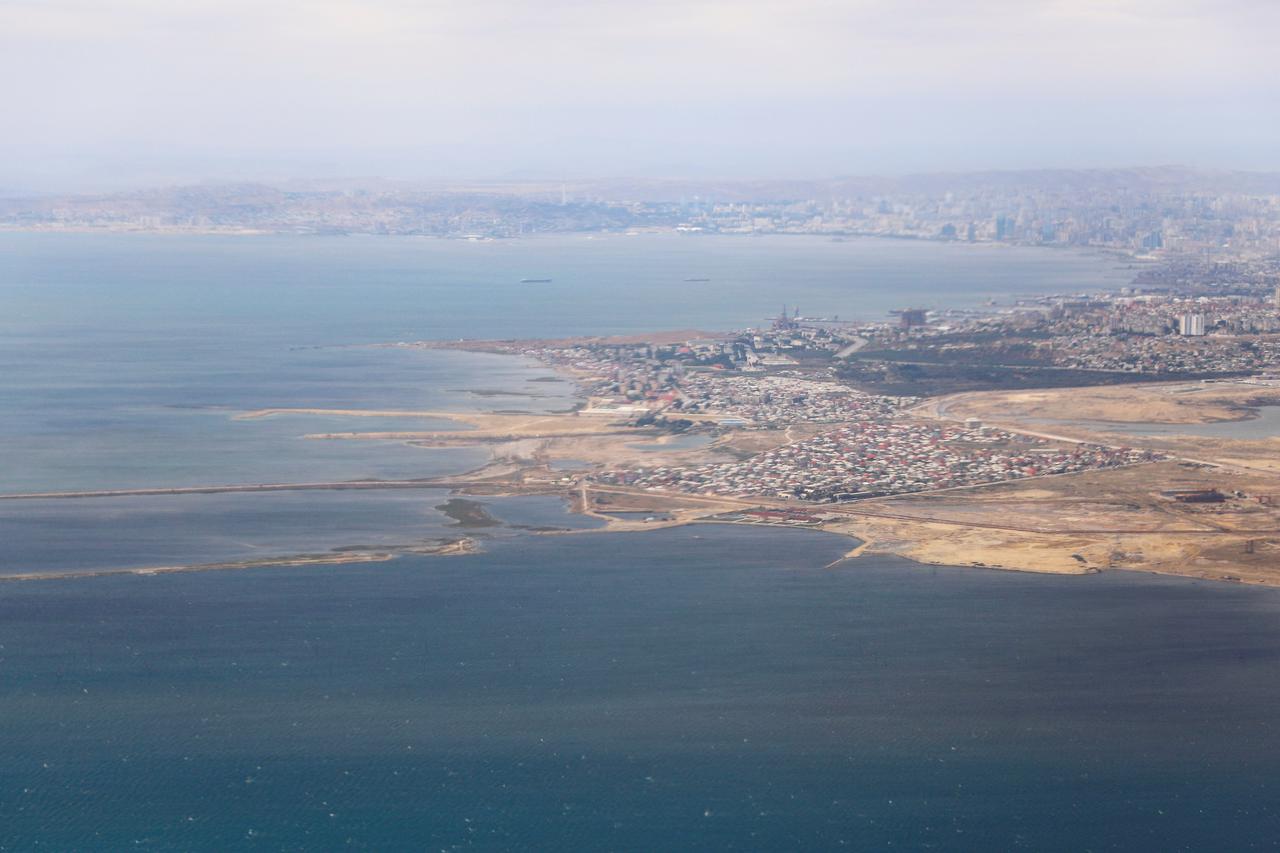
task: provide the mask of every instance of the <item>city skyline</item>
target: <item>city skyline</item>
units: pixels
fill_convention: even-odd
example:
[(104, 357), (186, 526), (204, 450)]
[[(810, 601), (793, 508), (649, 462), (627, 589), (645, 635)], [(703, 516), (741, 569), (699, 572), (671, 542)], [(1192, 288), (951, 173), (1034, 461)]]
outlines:
[(1280, 251), (1280, 173), (1211, 172), (1165, 167), (1140, 169), (1076, 171), (1055, 170), (917, 175), (897, 179), (845, 178), (816, 181), (672, 181), (612, 180), (569, 182), (440, 182), (435, 184), (376, 180), (292, 181), (278, 184), (210, 182), (113, 193), (0, 197), (0, 228), (45, 231), (81, 230), (228, 233), (421, 235), (468, 239), (505, 239), (552, 233), (631, 233), (663, 230), (686, 235), (808, 234), (834, 237), (873, 236), (961, 242), (1105, 248), (1152, 259), (1260, 257)]

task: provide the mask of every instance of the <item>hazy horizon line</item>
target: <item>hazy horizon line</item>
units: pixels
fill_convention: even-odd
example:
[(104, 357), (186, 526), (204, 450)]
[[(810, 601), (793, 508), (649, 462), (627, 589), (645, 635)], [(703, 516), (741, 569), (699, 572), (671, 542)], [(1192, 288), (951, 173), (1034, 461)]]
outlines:
[(849, 172), (800, 177), (766, 173), (713, 175), (620, 173), (597, 176), (576, 176), (549, 174), (480, 174), (465, 176), (406, 176), (352, 173), (343, 175), (235, 176), (212, 174), (200, 177), (176, 177), (166, 180), (124, 182), (111, 186), (85, 186), (81, 188), (47, 188), (0, 186), (0, 196), (13, 199), (58, 196), (104, 196), (198, 188), (260, 187), (264, 188), (311, 187), (318, 191), (344, 186), (370, 188), (381, 186), (406, 190), (420, 189), (442, 191), (505, 187), (542, 187), (550, 190), (562, 187), (600, 187), (630, 183), (643, 186), (683, 185), (822, 185), (849, 182), (902, 182), (955, 178), (1008, 178), (1064, 175), (1079, 176), (1117, 176), (1125, 174), (1190, 178), (1235, 177), (1280, 178), (1280, 169), (1254, 169), (1213, 166), (1179, 162), (1150, 164), (1120, 164), (1101, 166), (1052, 166), (1028, 167)]

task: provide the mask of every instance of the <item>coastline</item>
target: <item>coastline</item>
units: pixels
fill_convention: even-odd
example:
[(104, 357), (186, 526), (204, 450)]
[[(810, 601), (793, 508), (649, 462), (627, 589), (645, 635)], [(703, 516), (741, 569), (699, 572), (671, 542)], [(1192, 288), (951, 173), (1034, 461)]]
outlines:
[[(1086, 484), (1084, 497), (1073, 497), (1087, 524), (1065, 528), (1058, 526), (1061, 496), (1054, 489), (1044, 490), (1046, 477), (893, 496), (853, 504), (864, 508), (861, 519), (849, 518), (808, 528), (846, 535), (859, 541), (848, 555), (891, 554), (925, 565), (970, 567), (1023, 572), (1079, 575), (1118, 570), (1275, 586), (1280, 584), (1280, 575), (1224, 557), (1223, 549), (1254, 553), (1254, 538), (1280, 535), (1280, 525), (1258, 527), (1252, 519), (1238, 525), (1189, 519), (1181, 524), (1161, 521), (1170, 510), (1153, 504), (1148, 517), (1119, 524), (1098, 524), (1110, 516), (1112, 502), (1131, 502), (1163, 478), (1186, 479), (1178, 461), (1155, 469), (1162, 475), (1146, 482), (1153, 469), (1107, 472), (1105, 489)], [(1257, 384), (1232, 380), (1224, 383), (1150, 385), (1145, 393), (1160, 394), (1170, 387), (1209, 391), (1180, 413), (1189, 423), (1209, 423), (1224, 420), (1217, 411), (1205, 407), (1223, 403), (1236, 417), (1273, 399), (1259, 392)], [(999, 502), (977, 517), (955, 517), (954, 492), (980, 494), (1007, 492), (1019, 505), (1042, 498), (1046, 512), (1032, 513), (1030, 525), (992, 524), (990, 518), (1007, 518)], [(625, 522), (587, 511), (586, 488), (575, 500), (574, 510), (606, 519), (606, 527), (591, 532), (633, 531), (714, 522), (711, 512), (650, 522)], [(916, 518), (892, 513), (889, 505), (940, 500), (943, 512)], [(669, 511), (672, 501), (688, 500), (692, 496), (650, 492), (645, 499), (658, 511)], [(961, 419), (940, 405), (952, 398), (938, 398), (921, 405), (939, 419)], [(1202, 464), (1215, 476), (1249, 473), (1230, 469), (1230, 458)], [(1037, 434), (1021, 419), (1003, 420), (1000, 425), (1025, 434)], [(1088, 431), (1073, 434), (1069, 441), (1104, 441), (1109, 437)], [(1088, 474), (1061, 474), (1062, 486), (1068, 492)], [(1109, 389), (1124, 405), (1132, 403), (1132, 388)], [(999, 398), (1003, 392), (979, 392), (956, 396)], [(1088, 394), (1107, 389), (1062, 389)], [(794, 502), (771, 503), (775, 506), (805, 507)], [(818, 513), (828, 507), (819, 505), (806, 507)], [(739, 503), (771, 505), (749, 499)]]
[(505, 243), (534, 240), (546, 237), (580, 237), (587, 240), (605, 237), (633, 238), (647, 236), (660, 236), (684, 239), (719, 238), (752, 239), (767, 238), (806, 238), (824, 240), (876, 240), (979, 247), (999, 250), (1018, 249), (1045, 249), (1113, 258), (1135, 265), (1150, 265), (1156, 262), (1136, 252), (1116, 247), (1027, 242), (986, 239), (972, 241), (936, 235), (852, 230), (813, 232), (778, 230), (751, 232), (725, 231), (681, 231), (676, 226), (654, 225), (623, 230), (605, 229), (590, 231), (554, 231), (523, 234), (494, 234), (478, 238), (470, 234), (389, 233), (380, 231), (270, 228), (243, 226), (201, 226), (179, 225), (150, 226), (123, 222), (104, 225), (75, 224), (71, 225), (19, 225), (0, 222), (0, 234), (92, 234), (176, 236), (226, 236), (325, 237), (432, 240), (465, 243)]
[[(1074, 574), (1114, 569), (1149, 570), (1154, 562), (1198, 558), (1207, 550), (1194, 540), (1214, 539), (1243, 550), (1253, 535), (1271, 536), (1272, 529), (1207, 514), (1194, 518), (1181, 507), (1167, 507), (1149, 493), (1185, 487), (1228, 488), (1241, 482), (1234, 476), (1193, 476), (1170, 467), (1145, 486), (1119, 472), (1091, 483), (1087, 496), (1047, 482), (1047, 474), (994, 485), (965, 485), (887, 497), (857, 498), (854, 504), (809, 503), (798, 499), (748, 499), (723, 505), (720, 513), (748, 507), (792, 509), (818, 516), (831, 511), (833, 519), (805, 528), (841, 533), (861, 540), (850, 553), (893, 553), (921, 563)], [(352, 429), (297, 436), (314, 441), (393, 441), (424, 448), (477, 447), (489, 452), (489, 463), (471, 470), (417, 481), (377, 480), (324, 483), (247, 483), (242, 485), (0, 496), (8, 500), (136, 494), (174, 495), (187, 492), (445, 488), (457, 495), (494, 496), (569, 493), (575, 481), (609, 468), (686, 467), (739, 461), (840, 427), (836, 421), (741, 429), (716, 422), (738, 419), (714, 412), (677, 416), (694, 424), (689, 430), (708, 440), (697, 448), (674, 440), (682, 427), (638, 426), (626, 416), (609, 416), (589, 398), (592, 373), (540, 358), (555, 375), (572, 383), (594, 415), (577, 410), (551, 413), (475, 412), (382, 408), (267, 407), (234, 413), (237, 422), (305, 415), (350, 419)], [(538, 358), (521, 350), (549, 346), (674, 343), (717, 334), (688, 328), (677, 331), (539, 339), (475, 340), (432, 340), (413, 343), (335, 344), (339, 347), (405, 347), (496, 353), (507, 357)], [(980, 398), (987, 408), (971, 411), (948, 397), (927, 400), (934, 420), (956, 422), (968, 414), (1021, 435), (1044, 435), (1049, 430), (1008, 415), (1012, 396), (1041, 394), (1035, 391), (964, 394), (965, 406)], [(608, 517), (583, 504), (575, 511), (604, 520), (603, 533), (717, 522), (713, 512), (688, 510), (689, 494), (653, 492), (646, 498), (655, 513), (679, 510), (671, 520), (646, 522)], [(1202, 402), (1167, 412), (1126, 410), (1131, 423), (1143, 418), (1200, 423), (1246, 419), (1261, 400), (1255, 387), (1253, 395), (1212, 408)], [(1191, 443), (1161, 440), (1161, 447), (1184, 461), (1263, 473), (1249, 466), (1253, 448), (1237, 445), (1215, 455)], [(1062, 399), (1041, 401), (1044, 414), (1065, 407), (1074, 415), (1088, 414), (1068, 392), (1115, 395), (1111, 405), (1131, 406), (1135, 395), (1161, 393), (1161, 389), (1108, 388), (1042, 392)], [(360, 431), (357, 424), (368, 418), (440, 419), (448, 422), (448, 428)], [(1050, 428), (1072, 442), (1120, 442), (1094, 431)], [(476, 377), (467, 388), (449, 388), (486, 400), (478, 405), (504, 404), (488, 398), (484, 378)], [(252, 563), (193, 565), (190, 570), (257, 567)], [(1107, 513), (1124, 512), (1125, 525), (1100, 522)], [(1248, 575), (1248, 582), (1277, 583), (1261, 575)], [(255, 404), (289, 398), (284, 395), (253, 400)], [(886, 235), (858, 235), (858, 239), (885, 240)], [(786, 368), (756, 375), (786, 374)], [(179, 568), (158, 565), (156, 573)], [(1219, 575), (1235, 578), (1227, 567)]]
[(479, 550), (478, 543), (468, 536), (434, 545), (394, 549), (356, 549), (349, 547), (335, 548), (331, 553), (287, 555), (248, 560), (209, 563), (74, 570), (51, 570), (0, 574), (0, 583), (84, 579), (126, 575), (144, 577), (195, 572), (230, 571), (283, 567), (318, 567), (360, 563), (386, 562), (408, 554), (451, 556), (475, 553)]
[[(704, 447), (664, 450), (673, 433), (583, 414), (579, 408), (563, 414), (269, 407), (235, 414), (237, 421), (310, 414), (354, 418), (427, 418), (447, 420), (458, 429), (307, 434), (304, 438), (328, 440), (394, 440), (425, 447), (488, 447), (490, 460), (479, 468), (425, 480), (295, 484), (256, 484), (152, 490), (158, 494), (216, 491), (274, 491), (299, 488), (356, 489), (395, 488), (449, 489), (446, 517), (480, 526), (502, 526), (477, 503), (474, 508), (455, 502), (467, 498), (555, 495), (569, 500), (568, 512), (603, 521), (602, 527), (585, 530), (524, 530), (522, 535), (568, 535), (648, 531), (699, 524), (771, 524), (761, 519), (729, 521), (720, 516), (760, 511), (788, 511), (812, 515), (813, 522), (776, 524), (843, 535), (857, 542), (836, 565), (864, 555), (892, 555), (925, 565), (1073, 575), (1122, 570), (1280, 586), (1280, 574), (1242, 569), (1222, 557), (1220, 545), (1240, 548), (1252, 538), (1277, 535), (1278, 529), (1177, 519), (1159, 506), (1139, 517), (1131, 512), (1120, 530), (1112, 520), (1118, 506), (1135, 505), (1161, 478), (1183, 480), (1189, 475), (1174, 462), (1127, 473), (1120, 468), (1093, 474), (1068, 473), (894, 495), (839, 504), (628, 489), (588, 483), (582, 474), (613, 464), (690, 464), (776, 446), (793, 439), (794, 425), (781, 429), (718, 428)], [(424, 553), (442, 556), (472, 553), (483, 546), (470, 538), (428, 548), (383, 548), (364, 553), (289, 555), (258, 560), (97, 570), (19, 573), (2, 580), (64, 579), (119, 574), (139, 575), (390, 560), (401, 554)], [(1034, 392), (973, 392), (928, 400), (912, 409), (913, 416), (952, 422), (978, 412), (1012, 411), (1008, 398), (1019, 395), (1078, 412), (1081, 393), (1126, 406), (1133, 403), (1133, 389), (1092, 388)], [(1212, 385), (1173, 383), (1145, 387), (1144, 395), (1175, 395), (1176, 414), (1188, 421), (1218, 421), (1214, 407), (1244, 394), (1252, 404), (1264, 398), (1255, 384)], [(543, 365), (585, 390), (587, 377), (544, 359)], [(509, 343), (471, 341), (461, 346), (514, 356)], [(994, 421), (1011, 430), (1037, 434), (1020, 414)], [(1107, 435), (1064, 429), (1071, 441), (1105, 441)], [(84, 494), (8, 495), (11, 500)], [(839, 425), (806, 425), (802, 436)], [(560, 473), (555, 466), (565, 459), (576, 465)], [(430, 348), (451, 348), (452, 342), (430, 342)], [(1217, 471), (1225, 460), (1208, 463)], [(102, 498), (128, 493), (107, 491)]]

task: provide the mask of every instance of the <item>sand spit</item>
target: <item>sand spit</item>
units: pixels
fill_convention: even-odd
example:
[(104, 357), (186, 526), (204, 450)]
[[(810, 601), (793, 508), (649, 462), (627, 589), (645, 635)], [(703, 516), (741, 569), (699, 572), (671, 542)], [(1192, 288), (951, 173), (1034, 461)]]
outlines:
[[(443, 488), (458, 496), (560, 494), (570, 498), (573, 511), (603, 521), (599, 529), (531, 532), (537, 535), (576, 535), (654, 530), (699, 523), (728, 523), (821, 530), (858, 539), (844, 560), (872, 554), (894, 555), (920, 563), (1072, 575), (1127, 570), (1280, 586), (1280, 465), (1275, 440), (1229, 441), (1181, 436), (1118, 436), (1085, 430), (1059, 421), (1201, 423), (1251, 416), (1251, 407), (1280, 401), (1280, 381), (1251, 380), (957, 394), (924, 402), (912, 412), (918, 418), (952, 420), (971, 416), (1015, 432), (1040, 435), (1045, 428), (1067, 436), (1053, 440), (1144, 446), (1170, 455), (1169, 461), (862, 500), (843, 504), (814, 504), (779, 497), (706, 495), (593, 484), (583, 474), (597, 469), (700, 464), (738, 459), (836, 427), (828, 423), (738, 429), (698, 422), (691, 427), (715, 438), (701, 448), (667, 448), (672, 433), (652, 425), (639, 427), (600, 413), (460, 412), (269, 407), (235, 416), (241, 419), (301, 415), (445, 420), (456, 429), (326, 433), (308, 438), (402, 440), (425, 447), (488, 446), (490, 464), (466, 474), (429, 480), (215, 487), (219, 490), (263, 491), (290, 488)], [(377, 553), (326, 554), (272, 561), (106, 571), (110, 574), (140, 574), (389, 559), (399, 553), (468, 553), (476, 544), (468, 540), (417, 551), (386, 548)], [(441, 505), (460, 525), (489, 526), (482, 505), (455, 499)], [(511, 352), (511, 342), (439, 343), (437, 347)], [(1192, 492), (1212, 494), (1213, 500), (1186, 502), (1177, 497)], [(8, 579), (72, 576), (72, 572), (13, 576)], [(188, 490), (149, 490), (140, 493), (179, 494)], [(716, 420), (705, 413), (689, 420)]]
[(234, 416), (233, 420), (246, 420), (289, 415), (299, 415), (353, 417), (440, 419), (460, 421), (465, 421), (470, 417), (484, 417), (484, 415), (473, 415), (465, 413), (430, 411), (400, 410), (337, 409), (319, 408), (297, 408), (277, 407), (247, 411)]
[(0, 582), (85, 579), (120, 575), (151, 576), (180, 573), (245, 570), (279, 567), (323, 566), (359, 563), (385, 562), (404, 555), (413, 554), (440, 556), (454, 556), (479, 552), (480, 546), (474, 539), (463, 537), (426, 545), (380, 550), (354, 549), (340, 549), (327, 553), (294, 555), (250, 560), (220, 562), (200, 564), (113, 568), (81, 571), (63, 570), (28, 572), (0, 575)]
[(352, 481), (292, 483), (239, 484), (160, 488), (122, 489), (107, 490), (0, 494), (0, 501), (9, 501), (127, 497), (195, 495), (204, 494), (276, 492), (295, 491), (389, 490), (400, 489), (434, 489), (448, 486), (434, 480), (358, 480)]

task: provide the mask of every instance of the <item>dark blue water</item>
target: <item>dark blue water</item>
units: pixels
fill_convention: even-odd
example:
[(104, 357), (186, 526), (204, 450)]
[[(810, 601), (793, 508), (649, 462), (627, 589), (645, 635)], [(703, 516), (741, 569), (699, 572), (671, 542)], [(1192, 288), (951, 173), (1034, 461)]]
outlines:
[(808, 532), (701, 527), (641, 534), (542, 538), (498, 542), (488, 554), (451, 559), (405, 558), (389, 564), (12, 584), (0, 596), (0, 841), (4, 849), (211, 850), (663, 849), (1238, 850), (1270, 848), (1280, 836), (1275, 790), (1280, 761), (1280, 601), (1272, 591), (1119, 573), (1065, 578), (918, 566), (866, 558), (831, 571), (817, 568), (847, 548), (846, 541)]

